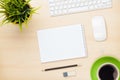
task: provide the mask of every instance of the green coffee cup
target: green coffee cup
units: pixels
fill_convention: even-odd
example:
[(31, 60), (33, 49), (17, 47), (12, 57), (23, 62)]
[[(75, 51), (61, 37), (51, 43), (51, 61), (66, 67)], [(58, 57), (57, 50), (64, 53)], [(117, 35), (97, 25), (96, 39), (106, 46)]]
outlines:
[(108, 65), (112, 67), (112, 65), (114, 69), (115, 68), (117, 72), (116, 76), (117, 74), (117, 76), (116, 80), (120, 80), (119, 71), (120, 73), (120, 61), (113, 57), (107, 56), (103, 57), (102, 57), (95, 61), (92, 66), (91, 68), (90, 75), (91, 73), (91, 77), (92, 79), (90, 80), (100, 80), (99, 73), (100, 69), (104, 66)]

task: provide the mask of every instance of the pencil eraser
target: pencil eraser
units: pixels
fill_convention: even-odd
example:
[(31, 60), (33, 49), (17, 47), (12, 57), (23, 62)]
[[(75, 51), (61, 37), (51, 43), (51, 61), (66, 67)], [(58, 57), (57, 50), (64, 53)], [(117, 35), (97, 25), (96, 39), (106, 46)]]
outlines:
[(68, 73), (66, 72), (64, 72), (63, 75), (64, 77), (68, 77)]
[(76, 75), (76, 71), (71, 71), (69, 72), (64, 72), (63, 75), (65, 77), (75, 76)]

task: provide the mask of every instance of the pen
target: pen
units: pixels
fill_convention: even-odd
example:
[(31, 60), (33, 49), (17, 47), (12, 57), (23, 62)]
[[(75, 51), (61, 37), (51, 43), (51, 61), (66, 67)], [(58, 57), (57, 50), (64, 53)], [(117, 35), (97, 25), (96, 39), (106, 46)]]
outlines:
[(54, 70), (67, 68), (75, 67), (79, 66), (77, 64), (73, 64), (73, 65), (62, 66), (60, 67), (48, 68), (43, 71), (49, 71)]

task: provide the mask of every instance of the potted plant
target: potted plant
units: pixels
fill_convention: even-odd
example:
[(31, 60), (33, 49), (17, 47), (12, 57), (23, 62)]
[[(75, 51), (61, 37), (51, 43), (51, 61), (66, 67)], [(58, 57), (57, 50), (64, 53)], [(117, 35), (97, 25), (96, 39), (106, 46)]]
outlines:
[(9, 22), (13, 23), (18, 24), (21, 31), (22, 31), (22, 26), (24, 22), (26, 25), (30, 17), (35, 11), (36, 10), (29, 5), (30, 0), (0, 0), (0, 12), (2, 15), (3, 19), (2, 20), (2, 24), (7, 23), (11, 23)]

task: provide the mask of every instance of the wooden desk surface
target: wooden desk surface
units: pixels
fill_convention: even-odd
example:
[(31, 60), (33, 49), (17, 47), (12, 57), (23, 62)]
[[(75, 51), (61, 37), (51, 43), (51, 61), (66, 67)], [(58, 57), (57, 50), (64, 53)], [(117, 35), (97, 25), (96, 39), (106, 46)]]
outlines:
[[(107, 55), (117, 57), (115, 58), (120, 59), (120, 0), (113, 0), (113, 8), (88, 12), (74, 14), (62, 16), (54, 17), (50, 17), (48, 7), (48, 1), (46, 0), (31, 0), (31, 4), (36, 7), (41, 6), (41, 8), (36, 12), (39, 14), (34, 14), (31, 19), (29, 23), (29, 27), (27, 28), (24, 27), (23, 32), (20, 32), (18, 27), (17, 25), (9, 24), (0, 27), (0, 80), (90, 80), (90, 69), (94, 61), (100, 57)], [(56, 62), (46, 63), (42, 64), (40, 61), (40, 58), (38, 44), (36, 32), (38, 30), (48, 28), (65, 25), (69, 25), (71, 24), (83, 24), (85, 28), (85, 32), (87, 47), (88, 56), (85, 58), (75, 59), (62, 61)], [(108, 36), (106, 41), (102, 42), (96, 42), (94, 39), (92, 29), (91, 21), (92, 17), (97, 15), (101, 15), (105, 17), (106, 21), (107, 28), (107, 32)], [(65, 69), (47, 72), (43, 72), (41, 71), (45, 68), (59, 66), (70, 64), (72, 64), (75, 63), (82, 65), (80, 67)], [(64, 72), (69, 71), (73, 71), (76, 70), (77, 74), (75, 77), (64, 78), (62, 74)]]

